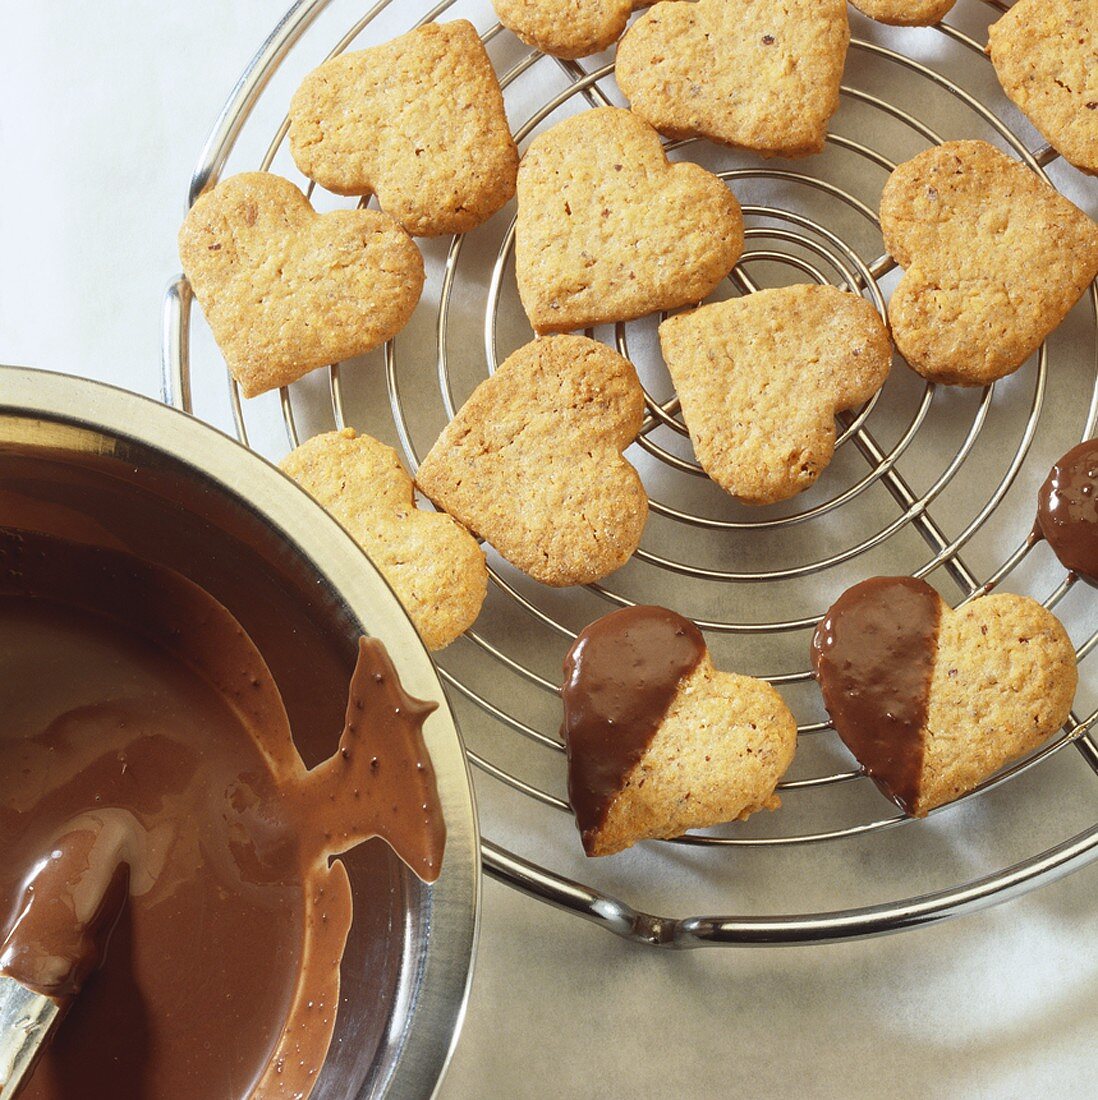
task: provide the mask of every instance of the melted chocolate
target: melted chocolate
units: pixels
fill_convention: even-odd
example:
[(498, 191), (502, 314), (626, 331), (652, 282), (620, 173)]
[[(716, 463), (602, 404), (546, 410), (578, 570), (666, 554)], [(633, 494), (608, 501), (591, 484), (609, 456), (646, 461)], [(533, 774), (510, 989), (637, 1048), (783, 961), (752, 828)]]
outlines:
[[(0, 527), (0, 904), (10, 914), (3, 963), (13, 975), (70, 993), (94, 963), (100, 946), (92, 897), (125, 887), (130, 894), (102, 970), (93, 976), (36, 1069), (24, 1095), (32, 1099), (308, 1095), (324, 1062), (338, 1004), (339, 962), (352, 918), (348, 873), (328, 858), (373, 835), (384, 836), (423, 878), (437, 877), (445, 834), (420, 726), (433, 707), (406, 696), (380, 642), (361, 642), (339, 752), (309, 772), (296, 751), (281, 696), (266, 664), (238, 622), (207, 593), (178, 574), (117, 551)], [(46, 906), (43, 873), (59, 886)], [(109, 905), (103, 905), (100, 929), (109, 924)]]
[(818, 626), (812, 641), (813, 666), (834, 728), (855, 757), (883, 791), (909, 813), (913, 811), (918, 795), (924, 755), (923, 736), (940, 619), (941, 601), (935, 590), (926, 582), (908, 577), (873, 578), (851, 587), (834, 603)]
[(627, 776), (644, 753), (673, 700), (680, 682), (695, 669), (707, 651), (703, 637), (693, 622), (665, 608), (641, 605), (612, 612), (588, 626), (578, 637), (565, 658), (562, 694), (564, 713), (562, 733), (567, 748), (569, 797), (583, 841), (588, 852), (614, 798), (621, 790)]
[(1043, 535), (1062, 564), (1092, 584), (1098, 585), (1098, 438), (1080, 443), (1056, 462), (1038, 495), (1037, 530)]
[(49, 852), (33, 869), (25, 890), (19, 913), (0, 949), (0, 972), (41, 994), (63, 1002), (74, 996), (104, 958), (107, 942), (120, 915), (129, 891), (129, 863), (135, 848), (130, 816), (111, 811), (101, 815), (88, 814), (66, 825), (51, 844)]

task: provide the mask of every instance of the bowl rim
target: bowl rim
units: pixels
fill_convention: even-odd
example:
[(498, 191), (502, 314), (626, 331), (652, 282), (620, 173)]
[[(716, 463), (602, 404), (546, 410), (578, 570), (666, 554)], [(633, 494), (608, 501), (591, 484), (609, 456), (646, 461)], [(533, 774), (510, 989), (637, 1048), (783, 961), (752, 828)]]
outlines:
[[(480, 923), (481, 879), (480, 839), (474, 792), (463, 740), (433, 661), (398, 599), (375, 565), (341, 526), (278, 468), (231, 437), (191, 415), (153, 399), (104, 382), (26, 367), (0, 365), (0, 446), (51, 447), (51, 433), (59, 445), (73, 449), (74, 433), (87, 433), (78, 450), (97, 450), (104, 436), (152, 452), (189, 471), (263, 521), (330, 584), (363, 629), (384, 642), (408, 692), (439, 704), (424, 726), (446, 818), (447, 844), (441, 876), (429, 889), (431, 904), (426, 942), (401, 1030), (386, 1045), (391, 1062), (380, 1079), (381, 1096), (398, 1100), (435, 1096), (454, 1052), (468, 1004)], [(29, 421), (25, 439), (11, 425)]]

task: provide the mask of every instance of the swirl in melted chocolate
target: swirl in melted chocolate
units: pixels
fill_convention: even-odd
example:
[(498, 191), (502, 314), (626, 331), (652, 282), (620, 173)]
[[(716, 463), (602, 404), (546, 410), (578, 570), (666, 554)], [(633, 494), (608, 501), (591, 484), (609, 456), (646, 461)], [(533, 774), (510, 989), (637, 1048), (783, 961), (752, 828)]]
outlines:
[(1059, 560), (1066, 568), (1092, 584), (1098, 585), (1098, 438), (1077, 445), (1056, 462), (1038, 494), (1037, 530), (1047, 541)]
[(941, 601), (936, 591), (924, 581), (908, 577), (873, 578), (851, 587), (834, 603), (816, 629), (812, 642), (813, 665), (834, 729), (871, 778), (909, 814), (916, 803), (924, 755), (923, 736), (940, 621)]
[[(31, 987), (62, 1000), (87, 983), (25, 1089), (27, 1100), (308, 1096), (327, 1053), (338, 1005), (339, 965), (352, 917), (348, 875), (335, 856), (380, 835), (427, 882), (438, 876), (446, 833), (421, 726), (434, 707), (407, 695), (381, 643), (362, 638), (337, 753), (309, 771), (294, 746), (286, 710), (267, 664), (237, 621), (209, 594), (177, 573), (127, 553), (0, 527), (0, 912), (8, 915), (0, 969)], [(115, 917), (119, 920), (100, 971), (88, 980)]]
[(641, 758), (672, 702), (681, 681), (695, 669), (707, 651), (703, 636), (693, 622), (665, 608), (641, 605), (612, 612), (588, 626), (578, 637), (564, 660), (564, 684), (561, 691), (564, 707), (562, 734), (567, 748), (569, 797), (586, 850), (630, 771)]

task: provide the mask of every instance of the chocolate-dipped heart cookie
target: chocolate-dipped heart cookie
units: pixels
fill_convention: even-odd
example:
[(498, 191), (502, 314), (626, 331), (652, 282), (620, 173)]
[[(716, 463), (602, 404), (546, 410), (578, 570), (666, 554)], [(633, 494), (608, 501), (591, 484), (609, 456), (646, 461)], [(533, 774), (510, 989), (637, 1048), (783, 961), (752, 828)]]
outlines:
[(657, 133), (632, 112), (610, 107), (586, 111), (562, 121), (535, 139), (521, 161), (518, 179), (518, 218), (516, 226), (516, 274), (521, 302), (536, 333), (564, 332), (604, 323), (629, 320), (657, 311), (697, 303), (707, 296), (731, 270), (743, 249), (743, 220), (738, 203), (724, 182), (694, 163), (669, 163)]
[(781, 805), (774, 789), (795, 755), (797, 723), (777, 692), (765, 681), (714, 670), (703, 636), (693, 622), (663, 607), (637, 606), (613, 612), (584, 629), (565, 659), (563, 735), (568, 752), (568, 793), (587, 855), (609, 855), (645, 838), (674, 837), (692, 829), (748, 817), (751, 813)]
[(189, 212), (178, 235), (182, 265), (231, 373), (247, 397), (293, 382), (311, 370), (368, 352), (393, 336), (406, 324), (418, 301), (424, 281), (423, 259), (413, 241), (390, 215), (371, 210), (343, 210), (317, 215), (305, 195), (289, 181), (264, 171), (231, 176), (200, 197)]
[(908, 577), (881, 577), (856, 584), (839, 598), (818, 626), (812, 642), (813, 663), (826, 706), (838, 734), (880, 789), (915, 817), (967, 793), (1008, 762), (1038, 747), (1067, 721), (1078, 678), (1073, 645), (1059, 620), (1036, 601), (1009, 593), (978, 598), (954, 612), (926, 582)]
[(632, 364), (603, 344), (576, 335), (538, 339), (513, 353), (490, 378), (480, 384), (436, 442), (418, 470), (417, 485), (434, 503), (490, 543), (505, 559), (537, 580), (556, 587), (598, 581), (625, 563), (639, 544), (648, 513), (648, 500), (640, 478), (621, 453), (635, 438), (643, 419), (644, 395)]

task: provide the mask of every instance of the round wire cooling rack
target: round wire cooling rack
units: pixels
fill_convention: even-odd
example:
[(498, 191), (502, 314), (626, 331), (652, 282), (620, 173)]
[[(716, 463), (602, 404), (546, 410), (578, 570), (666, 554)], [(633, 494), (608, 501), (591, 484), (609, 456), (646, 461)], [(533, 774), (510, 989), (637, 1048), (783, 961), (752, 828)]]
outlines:
[[(885, 388), (861, 409), (840, 417), (835, 460), (811, 490), (781, 505), (749, 510), (716, 489), (697, 465), (654, 337), (658, 317), (591, 331), (634, 361), (645, 387), (648, 415), (630, 456), (650, 490), (651, 516), (642, 546), (628, 565), (602, 583), (567, 591), (545, 589), (516, 572), (489, 550), (490, 594), (476, 626), (438, 658), (478, 779), (485, 870), (500, 880), (630, 939), (667, 946), (820, 942), (895, 931), (951, 917), (1007, 899), (1098, 858), (1093, 782), (1098, 771), (1097, 702), (1086, 660), (1098, 643), (1098, 599), (1030, 538), (1034, 492), (1053, 460), (1098, 424), (1098, 286), (1092, 286), (1065, 323), (1016, 375), (981, 391), (936, 390), (898, 361)], [(1003, 585), (1055, 607), (1075, 638), (1082, 673), (1076, 711), (1058, 736), (961, 799), (916, 822), (890, 809), (831, 732), (808, 670), (808, 640), (823, 611), (850, 583), (883, 572), (927, 577), (956, 605)], [(766, 677), (781, 690), (799, 718), (800, 746), (777, 813), (669, 841), (648, 843), (611, 860), (584, 861), (567, 805), (557, 692), (562, 656), (582, 626), (609, 609), (637, 602), (665, 603), (699, 622), (718, 666)], [(960, 0), (947, 24), (895, 31), (856, 17), (840, 105), (824, 154), (804, 161), (770, 162), (698, 141), (669, 142), (669, 156), (696, 160), (723, 178), (742, 201), (747, 250), (716, 298), (791, 282), (834, 283), (866, 296), (885, 317), (896, 264), (883, 250), (876, 213), (881, 186), (896, 163), (946, 138), (984, 136), (1071, 192), (1080, 183), (1002, 97), (983, 51), (987, 25), (1009, 7), (995, 0)], [(423, 300), (407, 329), (378, 352), (245, 404), (230, 380), (227, 408), (217, 401), (225, 368), (201, 323), (191, 324), (190, 290), (181, 276), (168, 287), (164, 317), (165, 398), (182, 407), (231, 422), (240, 440), (276, 458), (307, 435), (347, 423), (398, 444), (412, 470), (477, 383), (531, 336), (513, 285), (514, 204), (474, 232), (445, 241), (420, 241), (429, 269)], [(339, 204), (300, 177), (288, 156), (286, 106), (300, 77), (330, 55), (371, 45), (429, 20), (469, 15), (484, 30), (520, 146), (568, 113), (623, 101), (614, 84), (612, 58), (564, 62), (525, 48), (494, 21), (488, 3), (375, 3), (366, 10), (334, 0), (297, 0), (241, 76), (207, 141), (191, 183), (190, 202), (231, 167), (273, 169), (302, 183), (319, 209)], [(744, 914), (710, 917), (656, 916), (670, 909)]]

